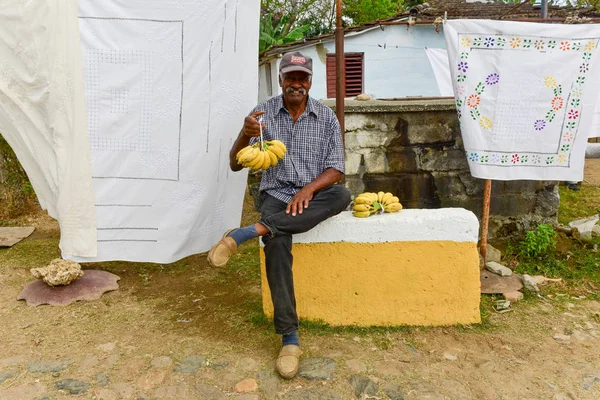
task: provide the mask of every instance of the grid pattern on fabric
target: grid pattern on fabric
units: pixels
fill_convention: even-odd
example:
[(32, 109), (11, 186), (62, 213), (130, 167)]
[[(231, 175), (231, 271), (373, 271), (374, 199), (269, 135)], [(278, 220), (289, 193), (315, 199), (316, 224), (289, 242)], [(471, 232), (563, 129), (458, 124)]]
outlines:
[[(154, 69), (151, 54), (143, 51), (133, 50), (103, 50), (96, 49), (84, 51), (86, 88), (85, 89), (88, 108), (88, 121), (90, 144), (91, 150), (128, 151), (137, 151), (142, 152), (151, 151), (152, 143), (152, 101)], [(139, 66), (141, 78), (141, 98), (140, 111), (138, 117), (138, 133), (135, 139), (130, 139), (104, 136), (100, 124), (101, 114), (99, 110), (102, 93), (106, 85), (105, 77), (101, 76), (100, 67), (102, 63), (109, 64)], [(127, 97), (119, 87), (110, 91), (111, 101), (109, 112), (116, 114), (124, 114), (128, 108)]]
[[(344, 173), (345, 164), (341, 130), (337, 118), (331, 109), (320, 102), (309, 97), (305, 111), (294, 124), (291, 115), (284, 106), (283, 95), (279, 95), (260, 104), (251, 112), (264, 111), (264, 120), (266, 127), (263, 136), (265, 140), (280, 140), (287, 146), (286, 156), (277, 165), (263, 172), (260, 188), (261, 192), (265, 191), (270, 195), (282, 201), (288, 203), (301, 188), (314, 180), (328, 168), (332, 168)], [(251, 144), (256, 142), (259, 138), (252, 138)]]

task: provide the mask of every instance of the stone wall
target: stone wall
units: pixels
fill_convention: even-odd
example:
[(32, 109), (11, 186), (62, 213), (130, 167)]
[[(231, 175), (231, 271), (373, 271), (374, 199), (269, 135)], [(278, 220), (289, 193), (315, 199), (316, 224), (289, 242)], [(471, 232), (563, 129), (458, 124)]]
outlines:
[[(390, 191), (397, 195), (406, 208), (426, 208), (461, 207), (473, 211), (477, 216), (481, 216), (483, 197), (483, 180), (471, 177), (466, 159), (458, 120), (452, 100), (419, 100), (415, 101), (347, 101), (345, 107), (346, 184), (354, 196), (364, 191)], [(501, 238), (511, 236), (542, 222), (556, 222), (559, 202), (557, 182), (525, 181), (493, 181), (490, 211), (490, 237)], [(335, 102), (327, 102), (335, 110)]]

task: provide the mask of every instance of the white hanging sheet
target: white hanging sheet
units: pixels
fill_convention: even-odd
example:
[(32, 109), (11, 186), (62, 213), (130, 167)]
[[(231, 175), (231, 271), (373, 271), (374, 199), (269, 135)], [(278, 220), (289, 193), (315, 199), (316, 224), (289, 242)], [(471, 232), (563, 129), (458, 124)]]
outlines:
[(448, 56), (446, 49), (434, 48), (425, 48), (425, 50), (434, 73), (435, 78), (440, 92), (440, 96), (446, 97), (450, 97), (454, 96), (454, 91), (452, 83), (452, 79), (450, 74)]
[(15, 152), (27, 174), (42, 207), (59, 222), (61, 232), (60, 247), (64, 253), (87, 257), (95, 257), (97, 252), (95, 214), (85, 104), (80, 42), (78, 34), (77, 0), (3, 0), (0, 9), (0, 131)]
[(456, 20), (445, 23), (445, 35), (460, 122), (470, 169), (473, 176), (485, 179), (511, 180), (520, 179), (574, 181), (582, 180), (586, 144), (595, 114), (600, 75), (599, 25), (565, 25), (476, 20)]
[(229, 151), (242, 126), (244, 118), (256, 103), (258, 74), (258, 40), (259, 0), (80, 0), (80, 29), (82, 41), (94, 186), (98, 226), (98, 256), (92, 259), (74, 258), (80, 261), (124, 260), (131, 261), (169, 263), (195, 253), (203, 252), (220, 239), (226, 229), (239, 226), (248, 170), (234, 173), (229, 170)]

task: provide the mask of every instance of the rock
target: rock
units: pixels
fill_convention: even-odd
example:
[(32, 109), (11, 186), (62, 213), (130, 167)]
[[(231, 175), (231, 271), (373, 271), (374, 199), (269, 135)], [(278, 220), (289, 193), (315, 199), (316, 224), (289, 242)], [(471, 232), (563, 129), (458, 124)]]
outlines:
[(544, 276), (540, 275), (534, 275), (536, 276), (532, 276), (533, 281), (538, 285), (538, 287), (545, 284), (547, 280)]
[(18, 371), (14, 370), (10, 370), (8, 371), (0, 371), (0, 385), (6, 381), (7, 380), (17, 375), (18, 373)]
[(502, 277), (491, 272), (485, 270), (480, 272), (481, 289), (481, 293), (490, 294), (494, 294), (517, 291), (523, 288), (523, 283), (521, 279), (518, 275), (514, 274), (508, 277)]
[(109, 382), (110, 381), (108, 375), (104, 372), (100, 372), (95, 375), (95, 378), (97, 386), (102, 387), (106, 386)]
[(60, 361), (51, 361), (43, 362), (45, 361), (38, 362), (30, 361), (27, 368), (30, 373), (50, 373), (59, 372), (67, 369), (70, 364), (72, 364), (72, 360), (64, 360)]
[(151, 366), (154, 368), (158, 369), (169, 368), (173, 365), (173, 361), (170, 357), (166, 356), (159, 356), (161, 357), (156, 357), (151, 360)]
[(494, 262), (499, 263), (501, 260), (502, 255), (501, 251), (497, 249), (489, 244), (487, 244), (486, 252), (486, 256), (487, 262)]
[(226, 368), (229, 364), (229, 361), (224, 360), (220, 360), (212, 363), (210, 365), (213, 369), (218, 370)]
[(591, 375), (586, 377), (585, 377), (583, 381), (583, 386), (586, 391), (587, 391), (591, 390), (594, 385), (599, 384), (600, 384), (600, 377)]
[(444, 352), (443, 356), (444, 358), (445, 359), (449, 361), (455, 361), (458, 359), (457, 354), (455, 354), (451, 352)]
[(158, 399), (174, 399), (187, 398), (187, 390), (185, 385), (180, 385), (176, 386), (165, 386), (157, 388), (154, 393), (154, 397)]
[(503, 277), (507, 277), (512, 275), (512, 270), (509, 268), (503, 265), (493, 261), (488, 261), (486, 264), (486, 269), (491, 272), (501, 276)]
[(326, 358), (319, 358), (315, 357), (302, 360), (299, 367), (299, 376), (312, 380), (327, 380), (331, 379), (334, 375), (336, 370), (336, 364), (334, 360)]
[(594, 216), (570, 222), (569, 226), (573, 228), (574, 232), (573, 231), (574, 236), (583, 240), (592, 240), (592, 232), (595, 226), (598, 222), (600, 220), (600, 216), (597, 214)]
[(366, 365), (362, 362), (358, 360), (354, 359), (346, 361), (346, 366), (353, 372), (358, 374), (362, 373), (366, 373), (367, 369)]
[(554, 335), (553, 338), (558, 341), (569, 342), (570, 342), (571, 338), (569, 335), (556, 334), (558, 335)]
[(200, 383), (195, 386), (196, 390), (201, 394), (203, 399), (212, 400), (226, 400), (227, 398), (218, 388), (205, 384)]
[(154, 369), (147, 372), (143, 375), (137, 380), (137, 387), (145, 391), (148, 391), (163, 383), (165, 379), (167, 371), (163, 370), (158, 370)]
[(359, 94), (355, 99), (355, 100), (362, 101), (368, 101), (372, 98), (367, 94), (362, 93), (364, 94)]
[(326, 388), (316, 388), (314, 389), (302, 389), (296, 390), (289, 392), (281, 398), (287, 400), (343, 400), (342, 396), (330, 389)]
[(401, 386), (400, 386), (396, 384), (388, 384), (390, 383), (383, 385), (383, 390), (386, 395), (392, 400), (404, 400), (404, 397)]
[(254, 391), (258, 389), (258, 385), (255, 379), (250, 378), (242, 380), (235, 385), (235, 391), (239, 393), (245, 393)]
[(175, 372), (191, 374), (195, 374), (202, 366), (206, 365), (206, 358), (200, 356), (192, 355), (194, 356), (189, 356), (183, 359), (174, 369)]
[(0, 227), (0, 248), (5, 247), (11, 247), (25, 238), (31, 235), (35, 228), (33, 227)]
[(135, 392), (135, 386), (131, 384), (127, 383), (116, 383), (118, 384), (113, 384), (111, 387), (113, 391), (115, 391), (120, 398), (129, 398), (133, 396)]
[(352, 387), (354, 391), (355, 396), (359, 399), (367, 396), (375, 396), (379, 389), (377, 384), (373, 381), (367, 377), (360, 375), (352, 375), (348, 380)]
[(117, 400), (118, 398), (117, 394), (113, 391), (103, 388), (98, 391), (98, 395), (99, 399), (104, 400)]
[(255, 360), (251, 358), (242, 358), (236, 362), (236, 366), (243, 371), (253, 371), (257, 370), (260, 366), (260, 364)]
[(600, 237), (600, 225), (595, 225), (592, 230), (592, 236), (595, 237)]
[(85, 270), (82, 277), (74, 281), (70, 285), (64, 286), (50, 286), (40, 280), (35, 281), (30, 283), (25, 286), (18, 296), (16, 300), (26, 300), (28, 305), (35, 306), (43, 304), (58, 305), (67, 305), (75, 301), (82, 301), (97, 300), (107, 291), (117, 290), (119, 287), (117, 281), (121, 278), (108, 272), (96, 270)]
[(78, 263), (73, 261), (60, 259), (54, 259), (47, 266), (39, 268), (34, 268), (29, 270), (36, 279), (42, 279), (47, 284), (51, 286), (68, 285), (75, 280), (81, 277), (83, 274), (81, 267)]
[(116, 344), (111, 342), (112, 343), (108, 343), (102, 344), (96, 347), (96, 349), (109, 353), (113, 352), (116, 347)]
[(522, 280), (525, 288), (531, 291), (538, 292), (539, 292), (539, 289), (537, 284), (535, 280), (530, 276), (526, 274), (522, 275)]
[(262, 391), (267, 399), (276, 399), (278, 391), (280, 390), (280, 383), (278, 378), (272, 377), (268, 378), (260, 381), (259, 386)]
[(72, 395), (81, 394), (86, 392), (90, 389), (90, 384), (79, 380), (71, 379), (65, 379), (60, 381), (56, 382), (55, 387), (59, 390), (63, 390), (67, 392)]
[(39, 383), (30, 384), (7, 388), (0, 388), (0, 399), (7, 400), (32, 400), (41, 396), (47, 391), (47, 387)]
[(80, 364), (79, 367), (79, 371), (82, 372), (86, 372), (97, 366), (99, 362), (98, 357), (94, 355), (88, 354)]
[(512, 291), (514, 292), (510, 292), (504, 293), (502, 294), (505, 299), (511, 302), (516, 302), (523, 299), (524, 296), (522, 292), (518, 291)]
[(14, 356), (6, 358), (0, 359), (0, 366), (5, 367), (9, 367), (19, 365), (25, 362), (26, 360), (26, 356), (24, 355), (16, 355), (18, 356)]

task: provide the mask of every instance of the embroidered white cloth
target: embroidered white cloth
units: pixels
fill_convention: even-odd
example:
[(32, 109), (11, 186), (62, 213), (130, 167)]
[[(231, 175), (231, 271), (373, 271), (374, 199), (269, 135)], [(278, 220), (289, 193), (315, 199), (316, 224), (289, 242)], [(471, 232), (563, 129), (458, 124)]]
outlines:
[(445, 49), (435, 48), (424, 48), (434, 73), (435, 78), (440, 92), (440, 96), (446, 97), (450, 97), (454, 96), (454, 91), (452, 83), (452, 79), (450, 73), (448, 57), (447, 51)]
[(473, 176), (486, 179), (512, 180), (517, 179), (574, 181), (582, 180), (586, 143), (593, 121), (598, 92), (600, 74), (599, 25), (566, 25), (470, 20), (456, 20), (445, 23), (445, 35), (460, 122), (470, 169)]
[(122, 260), (167, 263), (207, 250), (220, 239), (225, 230), (239, 226), (248, 170), (232, 173), (229, 168), (229, 151), (242, 126), (244, 118), (257, 102), (259, 0), (80, 0), (80, 28), (83, 52), (86, 94), (98, 229), (98, 256), (91, 259), (74, 258), (80, 261)]
[(78, 34), (77, 0), (3, 0), (0, 9), (0, 131), (15, 152), (27, 174), (43, 209), (47, 209), (49, 214), (58, 220), (61, 232), (60, 247), (63, 252), (77, 256), (94, 257), (97, 250), (95, 216), (86, 116), (84, 102), (84, 89), (80, 42)]

